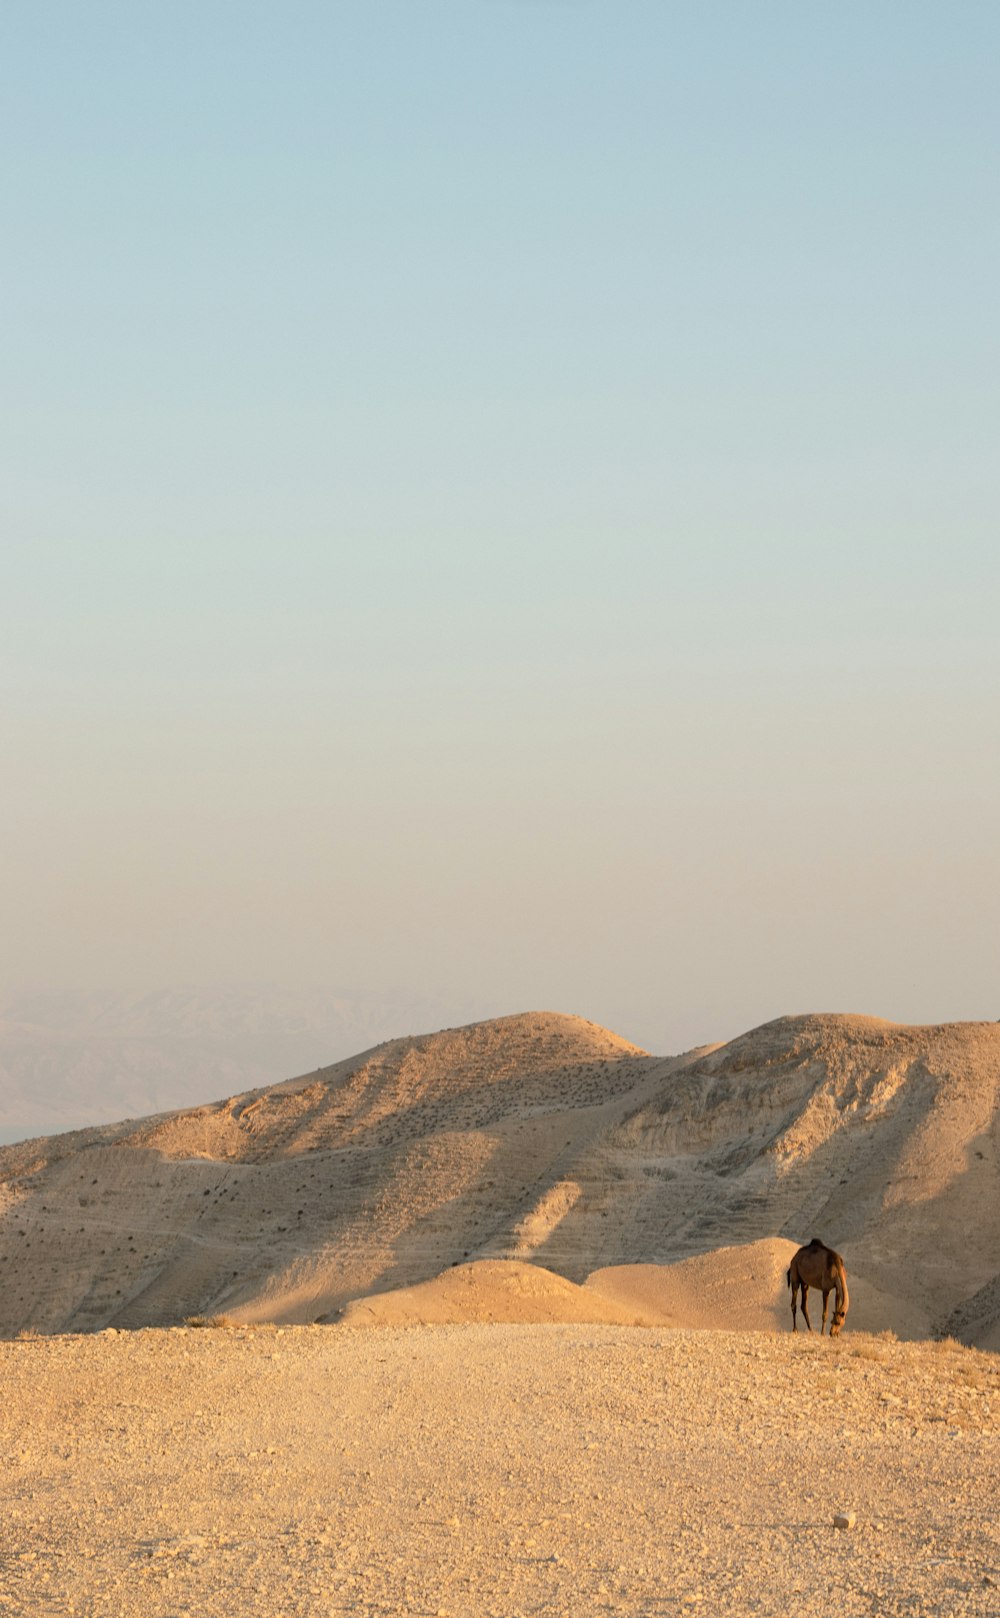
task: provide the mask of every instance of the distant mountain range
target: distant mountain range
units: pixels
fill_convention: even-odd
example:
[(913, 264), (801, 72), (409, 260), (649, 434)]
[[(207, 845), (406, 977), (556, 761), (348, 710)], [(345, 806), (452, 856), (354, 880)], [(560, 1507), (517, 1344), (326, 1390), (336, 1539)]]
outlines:
[(174, 988), (155, 991), (16, 995), (0, 1001), (0, 1143), (188, 1106), (305, 1073), (380, 1042), (431, 1026), (464, 1022), (495, 1008), (456, 1001), (400, 995), (370, 996), (315, 989), (300, 991), (253, 984), (215, 988)]

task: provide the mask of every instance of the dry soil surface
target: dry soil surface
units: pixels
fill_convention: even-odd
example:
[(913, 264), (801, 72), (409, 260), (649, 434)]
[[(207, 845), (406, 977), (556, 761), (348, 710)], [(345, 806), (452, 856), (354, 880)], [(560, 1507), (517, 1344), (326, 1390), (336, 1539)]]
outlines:
[(8, 1617), (72, 1613), (92, 1617), (302, 1618), (339, 1613), (497, 1618), (533, 1615), (808, 1614), (868, 1615), (995, 1614), (1000, 1610), (1000, 1359), (955, 1345), (905, 1343), (848, 1332), (838, 1339), (571, 1324), (439, 1326), (371, 1331), (324, 1327), (147, 1330), (0, 1343), (5, 1396), (0, 1406), (0, 1610)]

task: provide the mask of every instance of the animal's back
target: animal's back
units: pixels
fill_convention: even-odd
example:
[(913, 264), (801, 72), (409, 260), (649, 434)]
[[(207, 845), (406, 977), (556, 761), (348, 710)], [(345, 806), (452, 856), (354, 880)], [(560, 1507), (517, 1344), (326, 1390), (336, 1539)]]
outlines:
[(803, 1263), (807, 1266), (806, 1273), (815, 1272), (815, 1261), (821, 1261), (824, 1267), (832, 1274), (839, 1272), (846, 1285), (846, 1268), (842, 1256), (835, 1250), (829, 1247), (819, 1238), (813, 1237), (809, 1243), (799, 1248), (793, 1256), (786, 1274), (786, 1284), (790, 1289), (793, 1285), (793, 1274), (796, 1284), (803, 1279), (802, 1270)]
[(800, 1249), (800, 1253), (810, 1252), (826, 1254), (827, 1262), (832, 1266), (838, 1266), (844, 1269), (844, 1261), (840, 1253), (829, 1247), (819, 1238), (813, 1237), (806, 1248)]

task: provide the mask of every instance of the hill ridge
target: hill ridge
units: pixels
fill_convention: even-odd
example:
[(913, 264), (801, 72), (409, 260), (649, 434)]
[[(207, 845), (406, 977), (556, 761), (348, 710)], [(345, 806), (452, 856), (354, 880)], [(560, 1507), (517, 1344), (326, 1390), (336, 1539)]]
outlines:
[(390, 1041), (310, 1074), (197, 1107), (0, 1150), (0, 1331), (153, 1324), (220, 1309), (247, 1320), (333, 1318), (350, 1299), (430, 1280), (453, 1264), (477, 1260), (531, 1261), (579, 1284), (598, 1268), (675, 1262), (761, 1240), (805, 1240), (819, 1229), (874, 1295), (896, 1300), (907, 1331), (943, 1329), (951, 1320), (982, 1344), (992, 1341), (1000, 1308), (1000, 1216), (994, 1195), (1000, 1167), (1000, 1026), (991, 1023), (904, 1025), (828, 1012), (775, 1019), (722, 1044), (660, 1059), (584, 1019), (541, 1011)]

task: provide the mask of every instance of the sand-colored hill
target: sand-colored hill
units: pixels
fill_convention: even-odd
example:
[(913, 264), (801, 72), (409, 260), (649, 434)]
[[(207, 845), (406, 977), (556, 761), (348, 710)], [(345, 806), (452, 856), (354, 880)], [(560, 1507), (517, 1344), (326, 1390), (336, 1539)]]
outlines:
[(670, 1265), (638, 1264), (612, 1266), (594, 1271), (587, 1279), (583, 1290), (632, 1309), (654, 1323), (704, 1329), (770, 1331), (787, 1329), (791, 1318), (786, 1273), (797, 1244), (775, 1237), (737, 1247), (726, 1247)]
[(432, 1280), (355, 1300), (345, 1307), (341, 1323), (353, 1327), (495, 1323), (547, 1324), (562, 1323), (597, 1323), (627, 1325), (656, 1323), (654, 1313), (580, 1286), (537, 1265), (501, 1260), (485, 1260), (453, 1267)]
[[(651, 1103), (640, 1106), (609, 1140), (608, 1172), (637, 1152), (651, 1158), (652, 1176), (667, 1175), (672, 1196), (651, 1193), (632, 1175), (629, 1195), (618, 1202), (619, 1217), (641, 1230), (648, 1224), (678, 1255), (777, 1233), (802, 1241), (817, 1233), (844, 1253), (854, 1278), (852, 1297), (859, 1304), (868, 1285), (876, 1290), (900, 1334), (956, 1329), (964, 1300), (988, 1286), (1000, 1272), (1000, 1024), (961, 1024), (912, 1028), (863, 1017), (813, 1016), (781, 1019), (714, 1050), (682, 1069)], [(987, 1328), (981, 1318), (971, 1335), (979, 1339)]]
[(499, 1322), (564, 1323), (584, 1322), (733, 1330), (771, 1331), (788, 1328), (790, 1315), (786, 1272), (797, 1245), (777, 1238), (736, 1248), (726, 1248), (670, 1265), (632, 1264), (597, 1270), (580, 1286), (539, 1265), (500, 1260), (480, 1260), (457, 1266), (424, 1283), (367, 1296), (349, 1303), (340, 1317), (344, 1324), (357, 1327)]
[(248, 1318), (314, 1319), (375, 1288), (426, 1280), (487, 1242), (534, 1217), (560, 1162), (581, 1148), (601, 1116), (618, 1116), (642, 1079), (661, 1065), (622, 1039), (582, 1019), (541, 1012), (389, 1043), (314, 1074), (194, 1109), (18, 1144), (0, 1152), (0, 1331), (76, 1329), (167, 1323), (193, 1313), (224, 1310)]
[(0, 1149), (0, 1332), (165, 1324), (195, 1314), (224, 1313), (240, 1321), (336, 1319), (351, 1301), (425, 1283), (466, 1262), (502, 1260), (537, 1266), (635, 1312), (638, 1292), (679, 1321), (709, 1324), (725, 1309), (731, 1324), (787, 1320), (773, 1286), (788, 1248), (817, 1234), (844, 1252), (851, 1278), (851, 1326), (890, 1327), (907, 1337), (952, 1330), (976, 1342), (993, 1343), (1000, 1317), (1000, 1027), (991, 1023), (908, 1028), (871, 1019), (828, 1015), (779, 1019), (726, 1045), (659, 1060), (582, 1019), (540, 1012), (390, 1043), (299, 1079), (184, 1111)]

